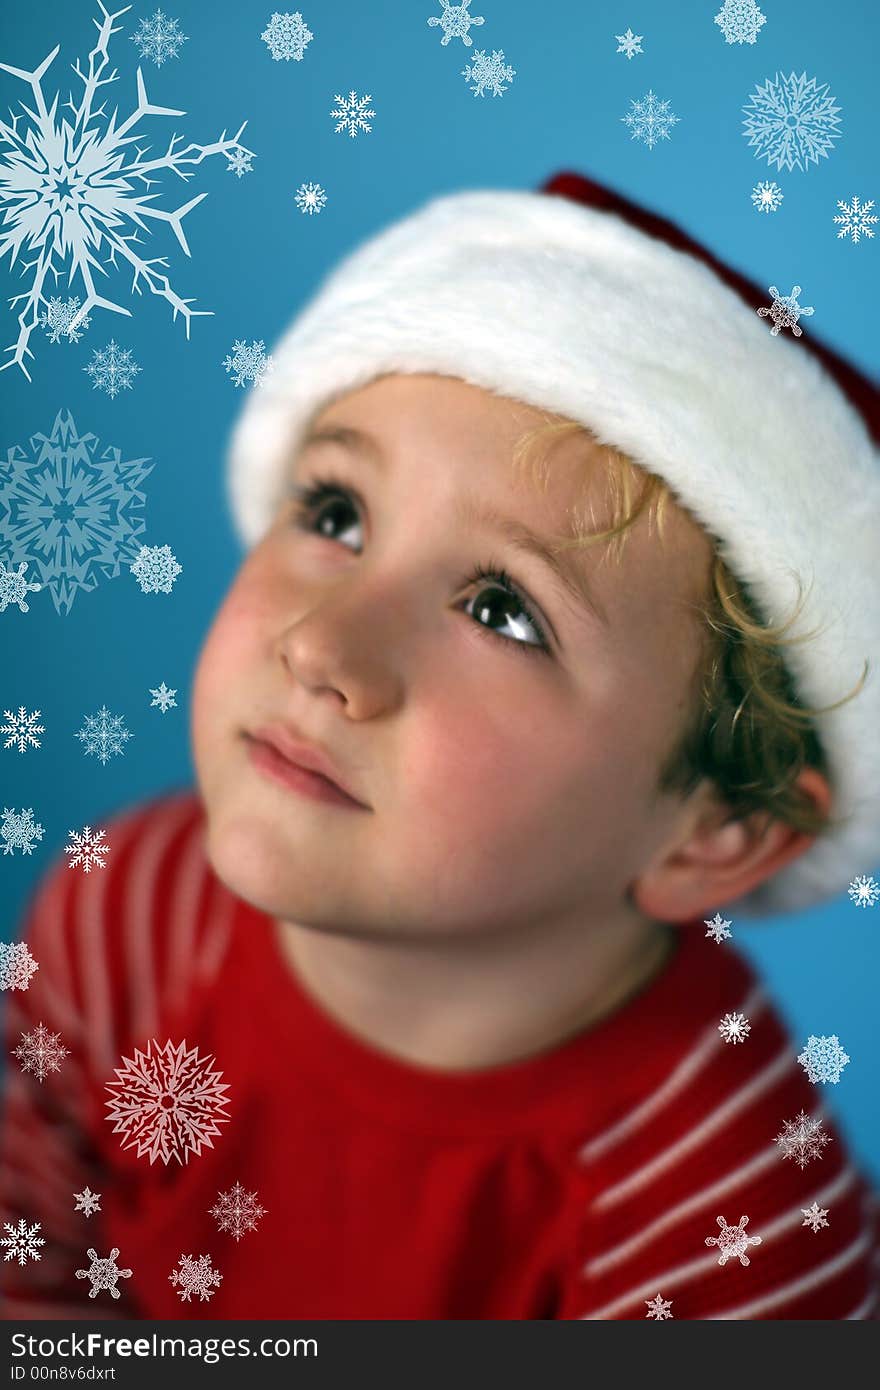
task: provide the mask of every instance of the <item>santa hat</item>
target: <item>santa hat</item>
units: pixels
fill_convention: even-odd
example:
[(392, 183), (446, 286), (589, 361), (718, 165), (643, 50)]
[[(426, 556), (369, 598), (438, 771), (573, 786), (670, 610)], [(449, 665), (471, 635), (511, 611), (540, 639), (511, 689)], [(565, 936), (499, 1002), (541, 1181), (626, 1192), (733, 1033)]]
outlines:
[(807, 333), (796, 339), (756, 313), (771, 302), (767, 291), (727, 268), (675, 226), (583, 177), (566, 171), (547, 181), (539, 191), (479, 190), (440, 196), (375, 235), (341, 260), (273, 349), (274, 368), (249, 395), (232, 437), (228, 485), (233, 518), (246, 548), (262, 538), (282, 497), (283, 476), (312, 417), (334, 398), (388, 372), (445, 374), (582, 423), (598, 438), (665, 480), (681, 503), (712, 536), (725, 563), (747, 585), (766, 622), (787, 620), (797, 603), (799, 576), (807, 599), (787, 638), (818, 629), (809, 641), (782, 649), (798, 698), (811, 707), (832, 705), (851, 690), (871, 662), (864, 686), (850, 701), (814, 720), (832, 778), (834, 827), (766, 882), (723, 907), (730, 915), (761, 916), (801, 909), (841, 893), (856, 876), (870, 876), (880, 861), (880, 689), (876, 673), (880, 611), (876, 556), (880, 521), (880, 414), (873, 384)]

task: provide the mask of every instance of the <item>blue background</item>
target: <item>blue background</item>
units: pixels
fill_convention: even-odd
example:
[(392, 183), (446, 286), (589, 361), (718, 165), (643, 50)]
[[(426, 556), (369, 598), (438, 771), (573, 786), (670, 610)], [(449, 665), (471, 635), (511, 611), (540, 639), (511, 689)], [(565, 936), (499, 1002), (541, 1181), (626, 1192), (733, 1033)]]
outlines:
[[(30, 595), (27, 615), (12, 606), (0, 616), (0, 709), (41, 710), (41, 748), (0, 749), (0, 805), (32, 808), (46, 833), (31, 855), (0, 856), (0, 938), (14, 939), (34, 884), (76, 827), (93, 826), (135, 801), (194, 782), (188, 739), (188, 696), (202, 638), (242, 558), (225, 499), (225, 458), (230, 428), (245, 397), (221, 365), (236, 339), (264, 339), (267, 350), (342, 254), (431, 196), (472, 187), (533, 188), (562, 168), (584, 172), (670, 218), (761, 285), (803, 286), (802, 302), (816, 307), (804, 330), (877, 374), (877, 259), (880, 241), (837, 239), (837, 199), (878, 197), (876, 99), (877, 6), (866, 0), (829, 6), (826, 0), (760, 0), (766, 20), (755, 45), (728, 45), (713, 20), (722, 0), (627, 0), (587, 5), (569, 0), (472, 0), (471, 13), (485, 17), (470, 49), (426, 24), (440, 0), (303, 0), (300, 13), (314, 35), (301, 62), (274, 62), (260, 37), (274, 5), (246, 0), (171, 0), (164, 10), (188, 37), (178, 57), (156, 67), (129, 38), (156, 6), (132, 5), (109, 47), (119, 80), (101, 93), (122, 119), (134, 108), (139, 60), (152, 102), (185, 110), (181, 118), (145, 117), (136, 129), (156, 157), (174, 130), (204, 145), (248, 122), (241, 142), (256, 153), (252, 172), (236, 178), (221, 155), (206, 159), (188, 184), (167, 173), (153, 186), (157, 207), (177, 208), (201, 191), (209, 195), (183, 222), (192, 257), (185, 256), (166, 223), (142, 233), (141, 256), (166, 256), (174, 289), (214, 315), (192, 320), (190, 341), (164, 298), (131, 294), (131, 272), (111, 270), (100, 291), (132, 311), (132, 318), (96, 309), (80, 343), (51, 344), (42, 328), (32, 335), (31, 383), (16, 366), (0, 373), (3, 453), (51, 427), (60, 407), (127, 459), (150, 457), (143, 544), (168, 544), (183, 569), (170, 594), (144, 594), (126, 568), (58, 615), (48, 590)], [(810, 911), (733, 927), (735, 942), (757, 963), (800, 1045), (810, 1033), (837, 1034), (851, 1059), (838, 1085), (821, 1090), (863, 1164), (880, 1177), (880, 1135), (875, 1036), (878, 906), (858, 909), (845, 893)], [(742, 109), (756, 85), (778, 72), (815, 76), (840, 106), (840, 138), (820, 164), (787, 172), (758, 159), (742, 132)], [(87, 59), (99, 10), (85, 0), (45, 0), (38, 6), (3, 7), (2, 61), (31, 70), (60, 42), (43, 91), (79, 98), (82, 87), (69, 65)], [(105, 765), (85, 754), (75, 732), (102, 703), (123, 716), (133, 739)], [(132, 387), (111, 400), (82, 369), (112, 336), (142, 368)], [(649, 149), (620, 120), (651, 86), (679, 118), (668, 139)], [(461, 72), (477, 49), (501, 49), (517, 73), (502, 96), (475, 97)], [(372, 133), (336, 134), (330, 108), (352, 89), (372, 99)], [(6, 258), (0, 264), (2, 345), (16, 341), (18, 311), (5, 302), (30, 284)], [(786, 196), (778, 213), (758, 213), (749, 197), (758, 180), (775, 180)], [(304, 182), (320, 183), (329, 200), (320, 214), (301, 214), (293, 196)], [(0, 72), (0, 110), (19, 111), (31, 88)], [(162, 682), (177, 690), (177, 708), (162, 716), (147, 692)], [(645, 51), (628, 61), (613, 37), (632, 27)], [(84, 294), (65, 274), (51, 293)], [(862, 864), (853, 870), (880, 878), (880, 864)]]

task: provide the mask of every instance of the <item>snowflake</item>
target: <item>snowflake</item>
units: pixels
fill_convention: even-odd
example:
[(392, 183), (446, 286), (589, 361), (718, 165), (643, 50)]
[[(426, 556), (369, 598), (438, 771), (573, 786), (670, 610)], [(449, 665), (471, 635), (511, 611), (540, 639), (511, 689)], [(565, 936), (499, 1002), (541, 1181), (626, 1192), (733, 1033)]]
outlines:
[(771, 285), (768, 290), (773, 297), (773, 302), (770, 307), (762, 306), (756, 311), (760, 317), (770, 316), (773, 320), (771, 336), (777, 336), (783, 328), (791, 326), (794, 336), (798, 337), (803, 334), (797, 319), (803, 316), (811, 316), (814, 312), (814, 308), (801, 306), (797, 298), (801, 291), (801, 285), (794, 285), (788, 296), (781, 296), (776, 286)]
[(219, 1133), (218, 1123), (228, 1123), (228, 1117), (218, 1112), (229, 1103), (221, 1092), (228, 1090), (228, 1084), (219, 1082), (223, 1072), (209, 1070), (213, 1056), (199, 1058), (197, 1047), (187, 1051), (185, 1040), (176, 1047), (169, 1039), (162, 1048), (153, 1038), (144, 1053), (136, 1048), (134, 1060), (124, 1058), (125, 1067), (115, 1069), (119, 1082), (105, 1083), (105, 1089), (119, 1093), (105, 1104), (112, 1112), (104, 1118), (116, 1121), (113, 1133), (122, 1132), (125, 1136), (122, 1147), (126, 1149), (136, 1145), (138, 1157), (148, 1152), (151, 1165), (158, 1156), (167, 1164), (173, 1156), (180, 1163), (187, 1162), (191, 1151), (198, 1155), (203, 1144), (213, 1148), (210, 1136)]
[(130, 350), (120, 348), (112, 338), (103, 349), (94, 349), (91, 363), (83, 369), (92, 377), (94, 389), (103, 389), (113, 399), (121, 389), (130, 389), (135, 375), (142, 369), (133, 361)]
[(43, 839), (44, 829), (42, 825), (34, 823), (33, 808), (22, 808), (20, 814), (16, 814), (14, 809), (4, 808), (2, 828), (0, 832), (0, 836), (5, 842), (3, 851), (4, 855), (19, 849), (30, 856), (35, 842)]
[(142, 592), (160, 592), (171, 593), (173, 585), (182, 568), (171, 551), (168, 544), (161, 546), (141, 546), (137, 559), (130, 565), (130, 571), (137, 579)]
[(760, 181), (752, 191), (752, 202), (756, 209), (769, 213), (777, 211), (783, 201), (784, 195), (775, 182)]
[(369, 132), (373, 129), (365, 117), (375, 117), (376, 113), (373, 109), (365, 109), (371, 99), (371, 95), (367, 94), (361, 99), (357, 98), (356, 93), (352, 89), (347, 100), (336, 93), (334, 99), (337, 103), (337, 107), (331, 110), (330, 115), (339, 119), (334, 132), (339, 133), (348, 127), (350, 137), (354, 138), (357, 134), (359, 129)]
[(302, 183), (294, 198), (302, 213), (313, 214), (322, 210), (327, 201), (326, 193), (320, 185), (312, 183)]
[(0, 990), (13, 989), (28, 989), (31, 977), (39, 967), (25, 942), (11, 943), (0, 942)]
[(235, 375), (234, 386), (243, 386), (249, 380), (259, 386), (274, 369), (274, 360), (272, 356), (265, 353), (265, 345), (263, 340), (255, 341), (248, 347), (244, 340), (235, 340), (233, 347), (233, 353), (225, 358), (223, 364), (227, 373)]
[(234, 172), (239, 178), (246, 173), (252, 172), (252, 160), (255, 156), (247, 151), (239, 150), (233, 153), (229, 160), (227, 167), (227, 172)]
[(629, 60), (636, 54), (644, 51), (641, 46), (642, 35), (634, 35), (629, 27), (624, 35), (614, 35), (618, 42), (617, 53), (624, 52)]
[(730, 939), (732, 934), (730, 930), (730, 921), (721, 917), (720, 913), (716, 912), (714, 919), (704, 919), (704, 923), (709, 929), (705, 934), (706, 937), (712, 937), (719, 944), (726, 939)]
[(426, 21), (429, 27), (441, 26), (444, 32), (440, 46), (447, 46), (453, 37), (461, 37), (464, 46), (471, 46), (473, 42), (468, 31), (471, 26), (482, 26), (485, 22), (483, 17), (472, 16), (467, 12), (471, 0), (463, 0), (460, 5), (451, 5), (448, 0), (440, 0), (444, 10), (442, 16), (433, 16)]
[(17, 742), (20, 752), (24, 753), (28, 744), (36, 748), (41, 746), (40, 740), (36, 738), (36, 734), (45, 732), (45, 728), (36, 722), (40, 715), (41, 711), (37, 709), (28, 715), (24, 706), (20, 706), (18, 716), (9, 710), (3, 710), (4, 714), (9, 722), (4, 725), (0, 726), (0, 732), (10, 734), (3, 746), (8, 748)]
[(218, 1201), (209, 1212), (216, 1218), (219, 1230), (229, 1232), (238, 1242), (244, 1233), (256, 1229), (257, 1221), (265, 1214), (265, 1210), (256, 1199), (256, 1192), (247, 1193), (238, 1181), (229, 1192), (218, 1192)]
[(100, 1259), (93, 1248), (87, 1249), (87, 1255), (91, 1262), (89, 1269), (77, 1269), (76, 1274), (77, 1279), (88, 1278), (91, 1282), (90, 1298), (95, 1298), (100, 1290), (109, 1290), (113, 1299), (118, 1299), (120, 1294), (116, 1286), (119, 1278), (130, 1278), (133, 1270), (118, 1268), (115, 1262), (120, 1252), (117, 1247), (113, 1247), (108, 1257)]
[(20, 1061), (22, 1071), (35, 1074), (41, 1084), (48, 1072), (60, 1072), (62, 1060), (71, 1053), (59, 1043), (60, 1033), (51, 1034), (40, 1021), (36, 1028), (29, 1033), (21, 1033), (22, 1041), (12, 1053)]
[(850, 884), (848, 890), (849, 897), (855, 905), (864, 907), (869, 906), (874, 906), (880, 896), (880, 887), (871, 875), (867, 876), (857, 875)]
[(829, 1226), (829, 1222), (825, 1219), (828, 1215), (828, 1209), (820, 1209), (815, 1200), (809, 1209), (801, 1209), (805, 1219), (801, 1224), (803, 1227), (809, 1225), (815, 1234), (819, 1229)]
[(314, 36), (304, 23), (300, 12), (292, 13), (273, 13), (269, 24), (261, 35), (271, 53), (273, 60), (280, 61), (283, 57), (287, 62), (292, 58), (298, 61), (302, 60), (305, 48)]
[(760, 11), (755, 0), (725, 0), (721, 10), (713, 19), (721, 29), (728, 44), (737, 43), (755, 44), (760, 29), (766, 22), (766, 16)]
[(868, 238), (873, 238), (875, 234), (868, 225), (877, 223), (879, 217), (870, 212), (874, 205), (873, 198), (862, 205), (858, 196), (853, 196), (851, 205), (838, 199), (837, 204), (841, 215), (836, 215), (833, 220), (842, 227), (838, 234), (838, 240), (850, 234), (853, 243), (857, 243), (862, 235)]
[(469, 89), (476, 95), (484, 96), (486, 86), (491, 86), (493, 96), (503, 95), (506, 88), (504, 84), (512, 81), (517, 72), (510, 66), (504, 64), (504, 50), (492, 51), (491, 59), (487, 58), (484, 51), (475, 50), (473, 62), (460, 72), (468, 82), (473, 81), (475, 85)]
[(161, 10), (157, 10), (151, 19), (141, 19), (139, 30), (131, 37), (131, 41), (137, 44), (140, 56), (151, 59), (159, 67), (168, 57), (177, 58), (182, 43), (189, 37), (179, 32), (177, 19), (169, 19)]
[(787, 1120), (783, 1122), (783, 1132), (773, 1140), (779, 1146), (784, 1160), (792, 1157), (802, 1170), (808, 1162), (822, 1157), (821, 1149), (833, 1140), (822, 1130), (820, 1121), (813, 1117), (808, 1117), (802, 1109), (794, 1121)]
[(200, 1255), (198, 1262), (194, 1261), (191, 1255), (180, 1255), (178, 1263), (182, 1268), (173, 1270), (168, 1279), (175, 1285), (179, 1285), (178, 1294), (183, 1301), (189, 1301), (193, 1293), (198, 1293), (200, 1301), (208, 1301), (213, 1295), (214, 1290), (211, 1286), (219, 1286), (223, 1276), (212, 1267), (211, 1257), (207, 1255)]
[(20, 1265), (24, 1265), (28, 1258), (39, 1260), (41, 1255), (37, 1247), (45, 1245), (45, 1239), (36, 1234), (41, 1228), (41, 1223), (36, 1222), (29, 1228), (24, 1221), (21, 1217), (17, 1228), (5, 1221), (4, 1228), (9, 1234), (0, 1239), (0, 1243), (8, 1248), (3, 1259), (7, 1261), (17, 1256)]
[(804, 1068), (811, 1083), (828, 1082), (835, 1084), (839, 1082), (841, 1072), (850, 1059), (840, 1046), (837, 1035), (821, 1036), (810, 1035), (804, 1048), (797, 1059)]
[(798, 78), (793, 72), (780, 80), (778, 71), (774, 80), (768, 79), (763, 87), (759, 84), (750, 97), (751, 106), (741, 108), (747, 115), (743, 133), (749, 135), (749, 144), (756, 149), (756, 158), (766, 157), (768, 164), (776, 163), (778, 170), (783, 167), (805, 169), (810, 161), (818, 164), (820, 157), (825, 157), (840, 132), (831, 128), (839, 124), (838, 107), (834, 105), (833, 98), (825, 95), (828, 85), (818, 88), (815, 79), (806, 80), (805, 71)]
[(726, 1043), (737, 1043), (745, 1041), (750, 1032), (750, 1024), (743, 1014), (737, 1013), (726, 1013), (718, 1026), (718, 1030)]
[(748, 1216), (742, 1216), (736, 1226), (728, 1226), (724, 1217), (719, 1215), (716, 1219), (720, 1232), (718, 1236), (705, 1238), (705, 1245), (710, 1246), (717, 1246), (720, 1252), (718, 1264), (723, 1265), (731, 1258), (738, 1257), (742, 1266), (747, 1266), (751, 1263), (746, 1252), (749, 1246), (762, 1244), (762, 1237), (746, 1235), (745, 1228), (749, 1220)]
[(89, 873), (93, 867), (104, 869), (104, 857), (111, 848), (109, 844), (101, 843), (106, 833), (102, 829), (94, 836), (90, 826), (86, 825), (81, 832), (69, 831), (72, 842), (65, 846), (64, 852), (72, 856), (67, 867), (72, 868), (82, 864), (84, 873)]
[(177, 694), (176, 689), (167, 689), (164, 679), (159, 688), (150, 688), (149, 693), (155, 697), (150, 703), (150, 707), (159, 706), (163, 715), (170, 707), (176, 707), (177, 703), (173, 697)]
[(103, 765), (107, 763), (111, 755), (120, 755), (124, 753), (123, 744), (134, 736), (125, 727), (123, 717), (118, 715), (112, 715), (103, 704), (101, 708), (95, 715), (84, 716), (84, 727), (74, 735), (85, 744), (86, 757), (96, 752)]
[[(0, 560), (0, 612), (4, 611), (9, 604), (13, 603), (18, 605), (21, 612), (29, 612), (29, 606), (25, 599), (27, 592), (37, 592), (41, 590), (42, 584), (28, 582), (24, 576), (28, 563), (22, 560), (17, 571), (11, 569), (7, 570)], [(0, 521), (0, 536), (2, 536), (3, 525)], [(0, 489), (0, 499), (2, 499), (2, 489)]]
[(669, 1310), (671, 1309), (671, 1300), (664, 1300), (658, 1292), (654, 1300), (644, 1300), (649, 1310), (646, 1316), (647, 1320), (652, 1318), (656, 1320), (671, 1319), (673, 1316)]
[(39, 320), (45, 327), (51, 343), (59, 343), (62, 332), (68, 341), (79, 342), (81, 334), (90, 326), (91, 320), (89, 316), (77, 317), (80, 301), (78, 296), (69, 297), (66, 301), (60, 297), (50, 297), (47, 309)]
[(92, 1193), (87, 1185), (82, 1192), (72, 1194), (76, 1199), (74, 1211), (81, 1211), (87, 1217), (91, 1216), (94, 1212), (102, 1210), (99, 1200), (102, 1194), (98, 1193)]
[(668, 100), (658, 101), (651, 89), (642, 100), (631, 101), (632, 112), (620, 119), (632, 129), (631, 139), (642, 139), (650, 149), (660, 139), (669, 139), (669, 132), (672, 126), (678, 122), (679, 118), (670, 112)]
[(164, 270), (168, 258), (142, 259), (135, 249), (141, 231), (167, 223), (186, 255), (190, 254), (181, 221), (207, 194), (200, 194), (172, 212), (153, 205), (158, 193), (149, 190), (163, 172), (189, 181), (204, 158), (237, 150), (245, 122), (231, 141), (224, 130), (217, 142), (174, 147), (184, 137), (172, 134), (166, 153), (147, 159), (150, 147), (134, 129), (144, 116), (183, 116), (185, 111), (153, 105), (148, 99), (140, 67), (136, 73), (137, 107), (117, 124), (117, 105), (103, 101), (92, 110), (100, 89), (119, 79), (115, 69), (106, 74), (110, 36), (120, 31), (112, 23), (130, 7), (112, 14), (97, 0), (104, 19), (94, 21), (100, 34), (84, 71), (78, 57), (73, 69), (84, 86), (78, 105), (70, 98), (64, 104), (74, 115), (56, 122), (60, 92), (47, 99), (41, 83), (60, 50), (58, 44), (32, 73), (0, 62), (0, 68), (31, 86), (32, 106), (21, 105), (30, 127), (19, 131), (22, 114), (12, 116), (11, 125), (0, 121), (0, 144), (9, 148), (0, 166), (0, 198), (8, 203), (0, 236), (0, 258), (10, 251), (12, 264), (25, 249), (35, 254), (21, 269), (33, 271), (29, 290), (10, 299), (12, 306), (23, 299), (17, 342), (6, 349), (14, 355), (0, 370), (17, 363), (30, 381), (24, 357), (34, 357), (28, 340), (47, 301), (45, 285), (50, 271), (56, 284), (69, 259), (68, 286), (78, 274), (87, 295), (70, 326), (72, 330), (94, 306), (130, 315), (130, 310), (99, 295), (92, 274), (125, 264), (133, 271), (131, 290), (141, 293), (140, 281), (171, 305), (174, 319), (182, 312), (189, 333), (191, 316), (212, 311), (196, 311), (175, 293)]
[[(155, 466), (147, 459), (122, 460), (120, 448), (111, 445), (98, 454), (98, 438), (93, 433), (79, 434), (70, 413), (62, 410), (57, 414), (50, 434), (36, 433), (30, 437), (30, 459), (19, 445), (9, 448), (6, 462), (0, 460), (0, 555), (6, 552), (13, 562), (37, 563), (43, 582), (49, 585), (57, 613), (69, 612), (77, 592), (92, 592), (99, 582), (98, 569), (108, 578), (118, 576), (121, 563), (135, 558), (139, 543), (134, 539), (144, 529), (145, 521), (134, 513), (144, 505), (145, 495), (138, 486)], [(2, 608), (2, 578), (0, 574), (0, 604)]]

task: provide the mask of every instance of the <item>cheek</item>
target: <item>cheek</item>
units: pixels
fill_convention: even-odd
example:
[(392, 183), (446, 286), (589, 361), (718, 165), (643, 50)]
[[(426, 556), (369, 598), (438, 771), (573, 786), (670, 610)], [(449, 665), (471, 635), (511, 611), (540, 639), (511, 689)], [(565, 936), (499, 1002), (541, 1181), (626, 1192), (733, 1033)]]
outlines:
[(254, 645), (261, 628), (247, 585), (238, 580), (230, 590), (216, 614), (200, 650), (193, 682), (192, 703), (193, 737), (197, 738), (223, 719), (224, 712), (231, 714), (230, 696), (236, 688), (236, 679), (252, 667)]

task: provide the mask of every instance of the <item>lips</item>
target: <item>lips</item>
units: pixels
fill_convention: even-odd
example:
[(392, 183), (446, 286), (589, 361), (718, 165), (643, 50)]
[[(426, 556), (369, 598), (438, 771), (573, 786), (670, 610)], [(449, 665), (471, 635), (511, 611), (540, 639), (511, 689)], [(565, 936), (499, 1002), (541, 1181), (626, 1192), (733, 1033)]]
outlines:
[(329, 755), (318, 747), (298, 739), (284, 726), (277, 724), (268, 724), (254, 730), (247, 736), (271, 746), (281, 757), (299, 767), (318, 774), (358, 804), (365, 805), (346, 782)]

